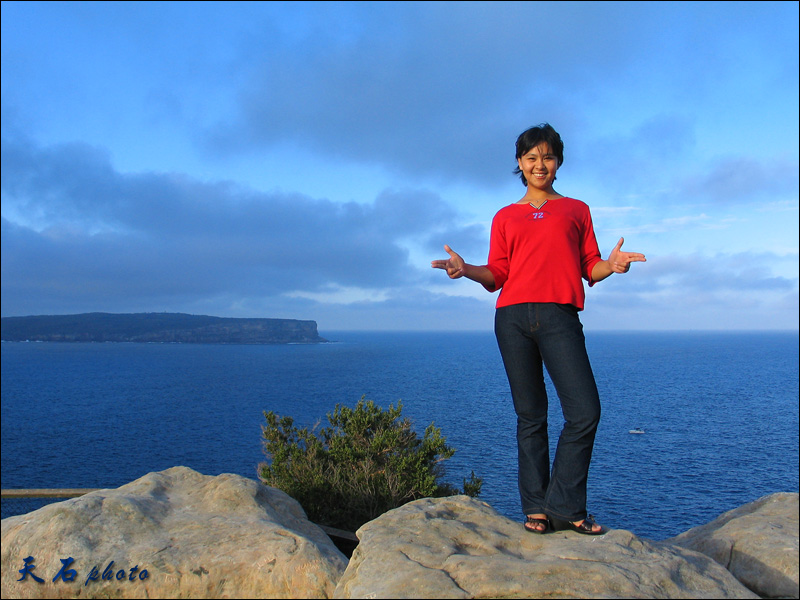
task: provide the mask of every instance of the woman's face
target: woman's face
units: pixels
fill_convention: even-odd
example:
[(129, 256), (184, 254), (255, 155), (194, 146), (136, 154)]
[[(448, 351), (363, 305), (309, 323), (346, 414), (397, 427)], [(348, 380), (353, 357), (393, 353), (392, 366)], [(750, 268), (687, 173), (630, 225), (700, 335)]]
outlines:
[(521, 171), (524, 175), (530, 187), (542, 190), (551, 190), (556, 176), (556, 172), (558, 168), (558, 160), (555, 154), (551, 152), (548, 144), (544, 142), (530, 150), (518, 159), (518, 164)]

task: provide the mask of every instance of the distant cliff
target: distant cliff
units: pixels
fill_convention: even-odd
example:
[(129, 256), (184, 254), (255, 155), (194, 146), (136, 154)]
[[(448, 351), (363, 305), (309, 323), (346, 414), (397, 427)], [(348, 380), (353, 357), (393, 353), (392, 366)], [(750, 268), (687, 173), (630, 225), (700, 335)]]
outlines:
[(254, 318), (228, 318), (172, 313), (146, 313), (126, 314), (88, 313), (75, 315), (3, 317), (1, 323), (3, 341), (113, 342), (234, 344), (262, 344), (319, 343), (328, 341), (318, 336), (317, 322), (309, 320)]

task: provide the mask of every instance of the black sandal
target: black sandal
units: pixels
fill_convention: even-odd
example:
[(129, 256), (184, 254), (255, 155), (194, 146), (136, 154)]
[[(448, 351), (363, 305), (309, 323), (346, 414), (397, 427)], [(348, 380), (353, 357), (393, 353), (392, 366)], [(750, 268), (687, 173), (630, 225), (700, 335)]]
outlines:
[[(550, 523), (548, 518), (539, 518), (526, 516), (526, 520), (523, 526), (526, 531), (537, 534), (544, 534), (549, 532), (550, 528)], [(531, 523), (532, 527), (527, 526)]]
[(569, 521), (568, 521), (550, 517), (550, 522), (554, 531), (573, 531), (585, 535), (602, 535), (608, 532), (607, 530), (601, 526), (600, 530), (595, 531), (594, 528), (595, 523), (593, 515), (588, 515), (579, 526), (574, 523)]

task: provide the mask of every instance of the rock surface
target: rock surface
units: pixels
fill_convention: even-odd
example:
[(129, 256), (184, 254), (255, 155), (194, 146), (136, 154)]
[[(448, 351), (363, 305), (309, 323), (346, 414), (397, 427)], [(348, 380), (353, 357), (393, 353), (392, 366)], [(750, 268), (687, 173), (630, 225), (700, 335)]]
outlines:
[[(308, 521), (300, 505), (285, 493), (237, 475), (205, 476), (185, 467), (175, 467), (162, 472), (152, 473), (114, 490), (100, 490), (78, 498), (52, 504), (31, 513), (2, 520), (2, 571), (0, 595), (4, 598), (76, 597), (159, 598), (325, 598), (330, 597), (348, 562), (320, 528)], [(67, 557), (75, 560), (65, 568), (75, 572), (74, 581), (54, 580)], [(25, 557), (33, 557), (35, 569), (20, 582)], [(97, 580), (88, 579), (92, 568), (97, 567)], [(31, 575), (44, 580), (38, 584)]]
[(705, 554), (724, 566), (741, 582), (760, 596), (766, 598), (798, 598), (800, 591), (798, 576), (799, 533), (798, 493), (779, 493), (770, 495), (736, 509), (727, 512), (708, 524), (694, 528), (666, 541)]
[(483, 502), (463, 496), (419, 500), (388, 512), (358, 530), (360, 541), (349, 563), (321, 528), (309, 522), (299, 504), (283, 492), (237, 475), (205, 476), (182, 466), (145, 476), (115, 490), (101, 490), (2, 521), (2, 570), (0, 592), (3, 598), (82, 597), (140, 598), (331, 598), (731, 598), (798, 597), (798, 494), (775, 494), (720, 516), (713, 522), (663, 542), (648, 541), (623, 530), (613, 530), (603, 536), (591, 537), (568, 532), (533, 535)]
[(366, 524), (356, 533), (361, 541), (335, 591), (335, 598), (758, 598), (723, 567), (703, 554), (673, 545), (646, 541), (625, 530), (614, 530), (603, 536), (591, 537), (571, 532), (561, 532), (539, 535), (525, 532), (520, 524), (501, 516), (485, 503), (463, 496), (419, 500), (389, 512)]

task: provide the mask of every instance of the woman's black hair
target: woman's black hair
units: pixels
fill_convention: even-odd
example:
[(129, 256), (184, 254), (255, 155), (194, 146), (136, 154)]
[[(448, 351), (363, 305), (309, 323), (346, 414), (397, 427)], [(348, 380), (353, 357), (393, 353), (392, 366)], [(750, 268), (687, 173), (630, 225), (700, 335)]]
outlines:
[[(556, 156), (559, 168), (563, 162), (563, 142), (560, 136), (550, 124), (546, 123), (542, 123), (534, 127), (529, 128), (518, 136), (516, 143), (516, 158), (519, 159), (526, 154), (533, 148), (543, 143), (547, 143), (552, 153)], [(523, 185), (527, 186), (527, 180), (518, 166), (512, 173), (519, 175)]]

